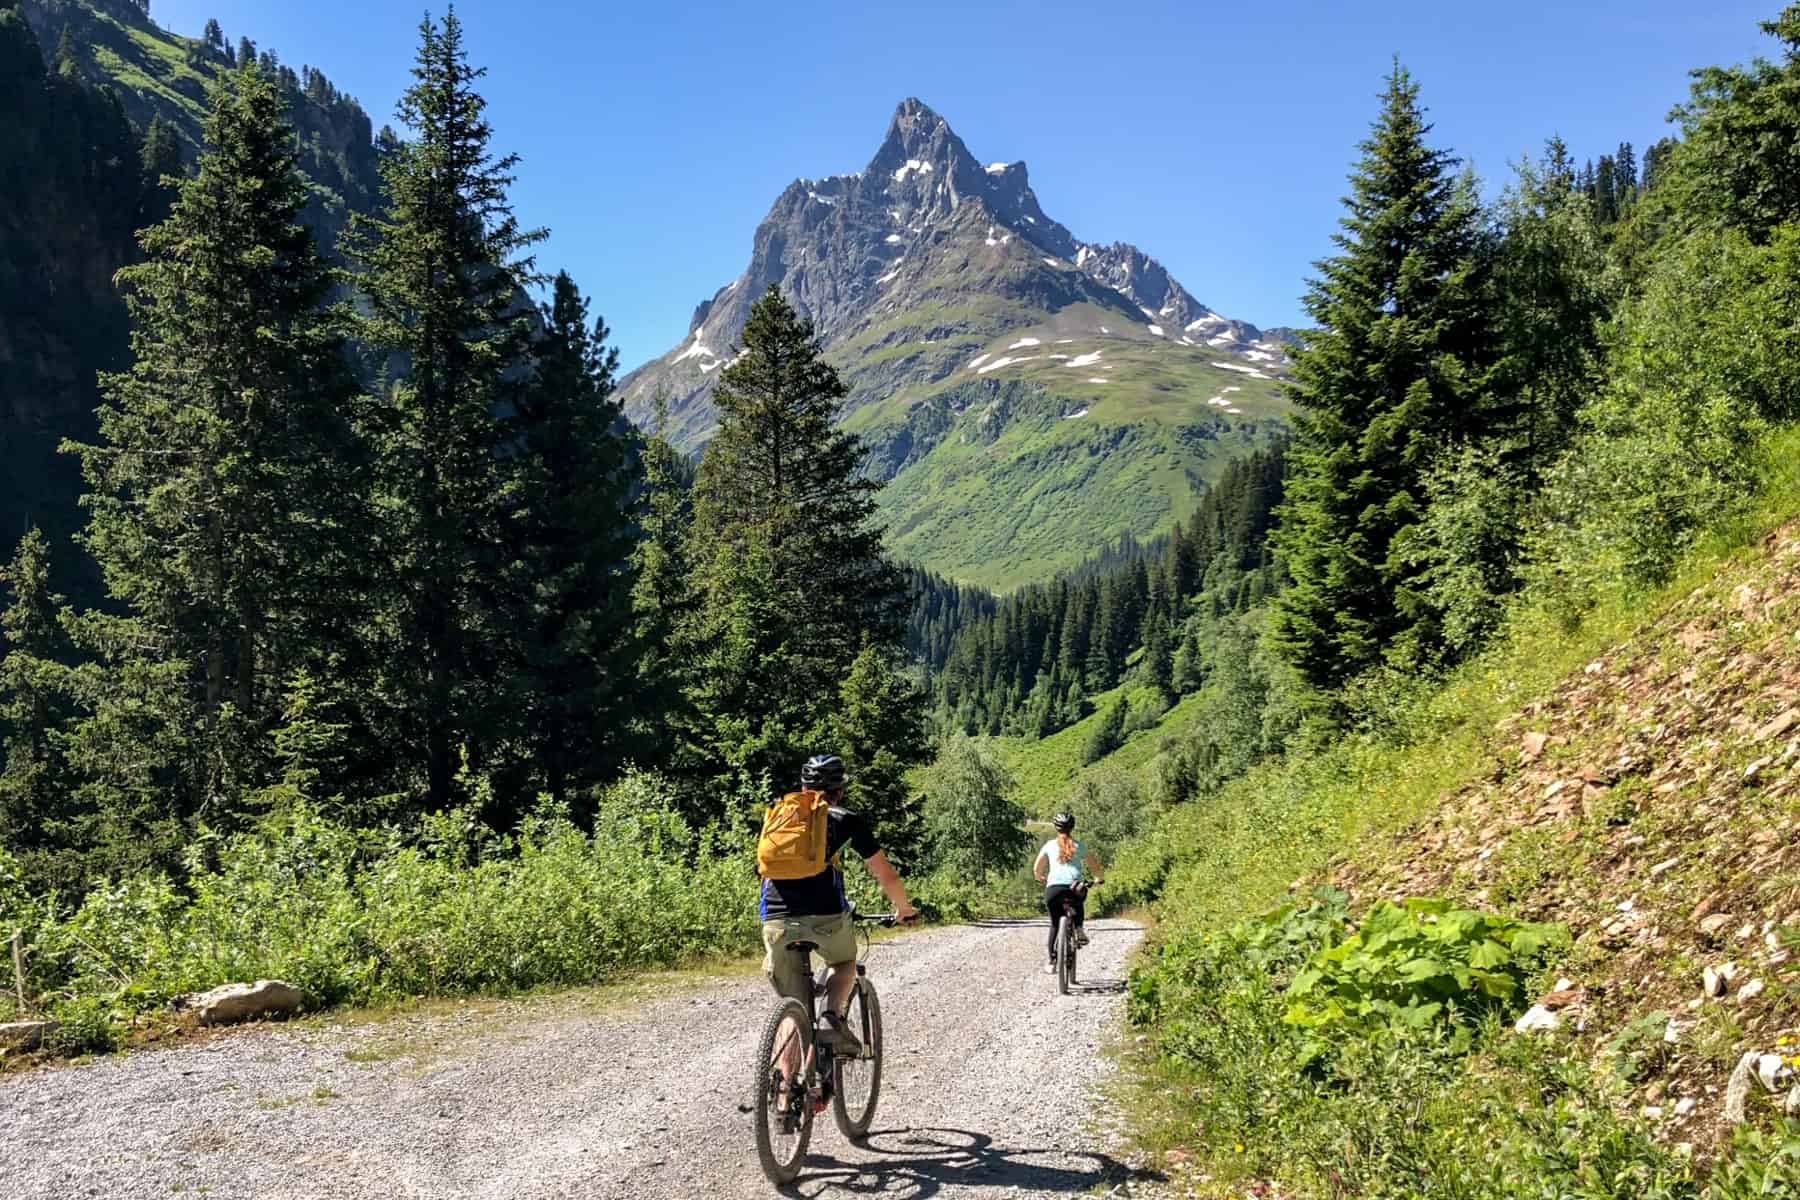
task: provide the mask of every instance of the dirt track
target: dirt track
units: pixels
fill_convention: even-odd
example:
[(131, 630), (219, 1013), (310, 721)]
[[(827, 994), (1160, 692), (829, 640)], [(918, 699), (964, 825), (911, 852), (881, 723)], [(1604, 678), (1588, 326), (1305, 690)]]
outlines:
[[(761, 1197), (773, 1192), (756, 1167), (750, 1118), (737, 1110), (747, 1093), (754, 1040), (772, 995), (760, 977), (738, 976), (654, 989), (637, 1002), (596, 1008), (564, 999), (535, 1000), (341, 1027), (323, 1024), (241, 1031), (198, 1044), (0, 1079), (0, 1133), (9, 1198), (162, 1197), (178, 1194), (257, 1198), (638, 1198)], [(1124, 921), (1094, 921), (1081, 992), (1059, 999), (1041, 968), (1042, 920), (949, 927), (877, 945), (869, 969), (879, 986), (888, 1034), (887, 1076), (874, 1130), (866, 1145), (848, 1144), (822, 1116), (795, 1195), (944, 1198), (1065, 1196), (1124, 1181), (1132, 1173), (1115, 1159), (1091, 1090), (1109, 1066), (1099, 1051), (1118, 1022), (1125, 961), (1142, 932)]]

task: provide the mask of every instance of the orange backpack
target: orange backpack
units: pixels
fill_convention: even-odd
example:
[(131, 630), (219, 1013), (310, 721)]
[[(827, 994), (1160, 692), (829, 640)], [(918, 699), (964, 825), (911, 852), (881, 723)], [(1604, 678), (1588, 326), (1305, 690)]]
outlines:
[(786, 794), (768, 808), (757, 848), (758, 871), (765, 879), (794, 880), (818, 875), (826, 869), (830, 804), (824, 793), (804, 790)]

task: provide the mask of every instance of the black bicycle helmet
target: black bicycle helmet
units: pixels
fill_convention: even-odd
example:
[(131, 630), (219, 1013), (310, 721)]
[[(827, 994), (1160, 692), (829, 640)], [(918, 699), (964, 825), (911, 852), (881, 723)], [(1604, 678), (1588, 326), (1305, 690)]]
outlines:
[(802, 767), (800, 778), (803, 789), (817, 791), (839, 791), (851, 780), (843, 761), (838, 755), (814, 755)]
[(1060, 833), (1071, 833), (1075, 825), (1074, 815), (1066, 811), (1056, 813), (1052, 820), (1053, 827)]

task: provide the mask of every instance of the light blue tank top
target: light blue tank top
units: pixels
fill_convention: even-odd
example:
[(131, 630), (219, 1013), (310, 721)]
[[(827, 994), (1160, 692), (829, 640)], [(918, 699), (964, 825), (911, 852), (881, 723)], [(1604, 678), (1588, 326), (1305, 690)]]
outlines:
[(1081, 878), (1081, 866), (1087, 856), (1085, 845), (1080, 839), (1075, 840), (1075, 854), (1068, 863), (1059, 861), (1060, 852), (1058, 841), (1054, 838), (1045, 844), (1040, 853), (1048, 862), (1047, 886), (1071, 886)]

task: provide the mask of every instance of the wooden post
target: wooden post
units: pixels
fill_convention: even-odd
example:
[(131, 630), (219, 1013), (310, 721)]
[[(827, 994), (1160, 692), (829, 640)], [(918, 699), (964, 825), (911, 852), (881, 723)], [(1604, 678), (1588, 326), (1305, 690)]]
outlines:
[(27, 1006), (25, 986), (23, 945), (22, 941), (23, 931), (16, 928), (11, 937), (11, 945), (17, 998), (20, 1016), (25, 1016), (29, 1010)]

